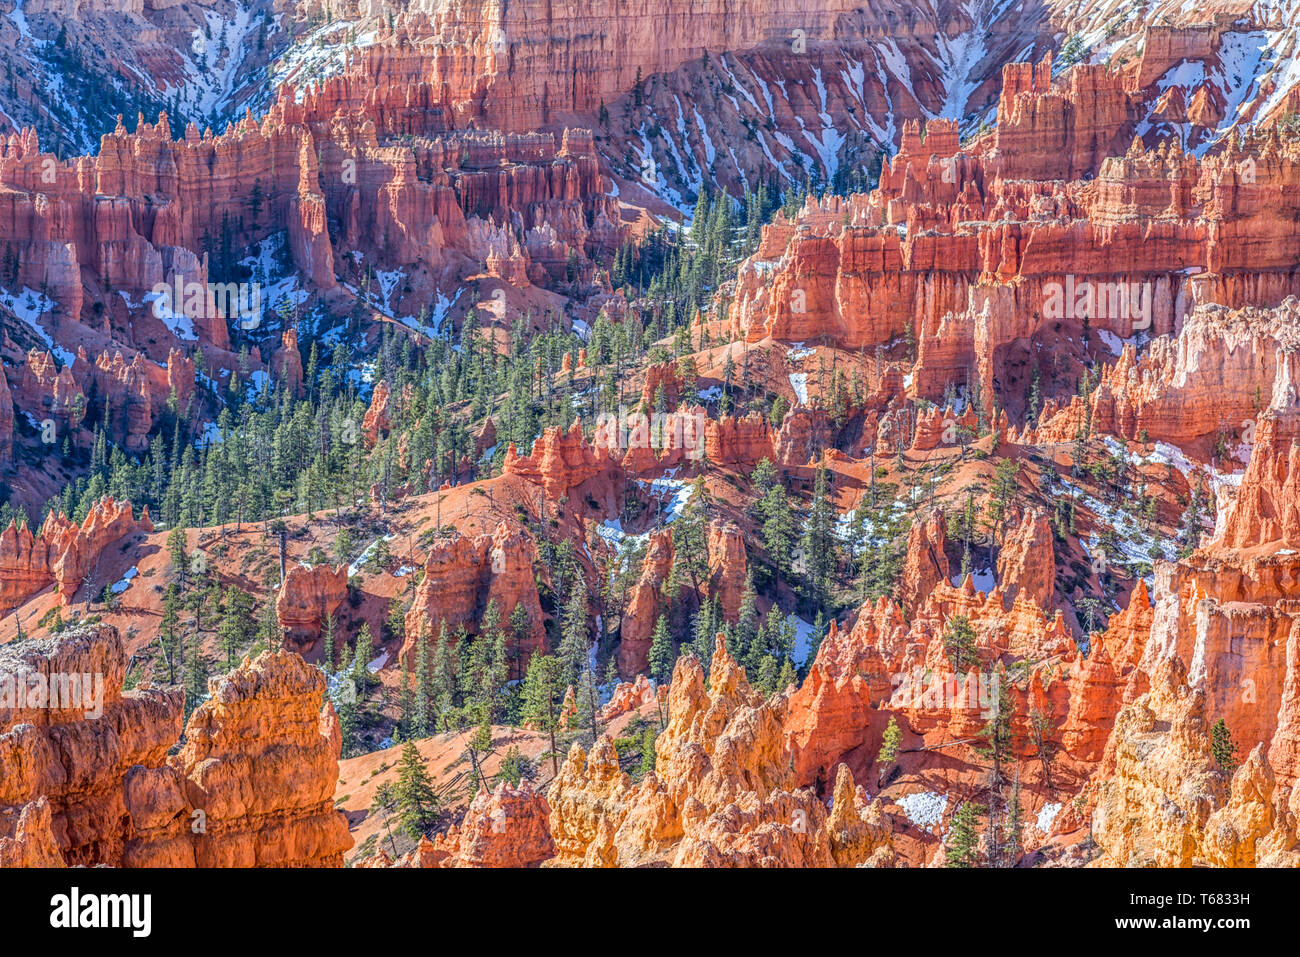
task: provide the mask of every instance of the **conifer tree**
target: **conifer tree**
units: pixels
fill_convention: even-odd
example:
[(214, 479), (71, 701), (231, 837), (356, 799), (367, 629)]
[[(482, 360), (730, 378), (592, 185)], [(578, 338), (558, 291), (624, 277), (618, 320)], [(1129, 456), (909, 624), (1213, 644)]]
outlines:
[(1238, 766), (1237, 749), (1232, 739), (1231, 734), (1223, 718), (1219, 718), (1211, 730), (1211, 753), (1215, 762), (1224, 773), (1231, 775)]
[(673, 641), (669, 630), (666, 616), (661, 613), (656, 623), (648, 656), (650, 676), (660, 682), (665, 682), (671, 679), (675, 658)]
[(336, 621), (335, 616), (332, 612), (327, 614), (323, 626), (323, 668), (327, 674), (333, 674), (337, 666), (336, 635)]
[(415, 743), (408, 741), (404, 746), (399, 761), (396, 788), (396, 806), (400, 824), (410, 837), (417, 839), (425, 834), (431, 824), (436, 821), (439, 811), (439, 803), (430, 778)]
[(555, 734), (559, 726), (560, 708), (565, 692), (563, 663), (555, 656), (534, 653), (529, 663), (523, 690), (523, 719), (538, 730), (549, 735), (553, 774), (558, 774), (558, 751)]
[(960, 674), (977, 665), (979, 660), (976, 642), (976, 634), (967, 616), (959, 615), (950, 619), (943, 635), (944, 650), (955, 671)]
[(836, 512), (830, 496), (828, 470), (822, 466), (817, 469), (812, 500), (801, 543), (805, 554), (805, 577), (808, 584), (808, 595), (819, 615), (829, 603), (833, 572), (835, 567), (835, 534)]
[(566, 665), (568, 683), (576, 683), (588, 665), (590, 643), (586, 586), (581, 581), (577, 581), (570, 590), (569, 596), (562, 621), (562, 634), (557, 653)]
[(457, 691), (456, 674), (454, 663), (454, 653), (450, 645), (445, 620), (440, 624), (439, 639), (434, 651), (432, 670), (432, 718), (435, 725), (441, 724), (442, 731), (448, 730), (451, 726)]
[(902, 733), (895, 716), (891, 714), (888, 724), (883, 734), (881, 746), (877, 754), (876, 762), (879, 770), (878, 775), (878, 787), (883, 786), (885, 778), (897, 759), (902, 739)]
[(950, 832), (945, 846), (946, 854), (946, 866), (952, 868), (967, 868), (977, 866), (979, 861), (978, 834), (977, 830), (978, 818), (985, 810), (981, 805), (967, 801), (962, 804), (952, 818)]
[(433, 686), (432, 663), (429, 646), (427, 627), (421, 627), (417, 638), (415, 652), (416, 673), (412, 720), (412, 730), (417, 736), (424, 737), (429, 735), (433, 726), (432, 717)]
[(1024, 811), (1021, 799), (1021, 787), (1019, 771), (1017, 770), (1014, 779), (1010, 798), (1008, 802), (1002, 857), (1006, 866), (1014, 867), (1023, 852)]

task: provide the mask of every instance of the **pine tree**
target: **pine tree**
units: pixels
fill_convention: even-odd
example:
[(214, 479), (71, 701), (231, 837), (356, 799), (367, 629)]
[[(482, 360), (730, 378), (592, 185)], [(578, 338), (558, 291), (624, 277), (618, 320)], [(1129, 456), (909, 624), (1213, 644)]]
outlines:
[(350, 674), (360, 690), (368, 684), (369, 675), (367, 667), (373, 653), (373, 638), (368, 622), (363, 622), (355, 639), (353, 660), (350, 670)]
[(805, 555), (805, 575), (809, 588), (808, 596), (820, 614), (829, 601), (835, 562), (835, 544), (834, 527), (837, 520), (833, 502), (830, 496), (828, 470), (824, 467), (818, 467), (816, 474), (813, 497), (801, 544)]
[(259, 645), (265, 650), (275, 650), (281, 647), (283, 640), (283, 635), (276, 611), (275, 602), (269, 598), (263, 603), (258, 634)]
[(400, 825), (411, 837), (417, 839), (425, 834), (428, 828), (438, 817), (439, 803), (429, 775), (424, 766), (423, 761), (414, 742), (408, 742), (404, 745), (398, 767), (398, 777), (396, 787), (396, 804)]
[(554, 734), (559, 726), (560, 708), (565, 691), (564, 678), (564, 665), (557, 657), (535, 653), (529, 663), (523, 690), (523, 719), (538, 730), (549, 736), (553, 770), (553, 774), (558, 774), (558, 750)]
[(895, 716), (891, 714), (888, 724), (883, 734), (881, 746), (877, 754), (876, 762), (879, 769), (878, 778), (878, 787), (881, 787), (887, 774), (897, 759), (902, 739), (902, 733)]
[(979, 660), (976, 644), (976, 634), (967, 616), (958, 615), (951, 618), (943, 635), (944, 650), (955, 671), (960, 674), (977, 665)]
[(1214, 761), (1223, 772), (1230, 775), (1238, 768), (1237, 748), (1233, 741), (1225, 720), (1221, 717), (1213, 726), (1211, 732), (1211, 751)]
[(219, 646), (226, 656), (227, 667), (233, 667), (238, 650), (244, 638), (244, 624), (246, 618), (231, 614), (228, 607), (219, 622), (217, 638)]
[(186, 666), (185, 685), (185, 715), (187, 720), (206, 695), (209, 672), (207, 658), (201, 653), (198, 637), (195, 636)]
[(180, 528), (174, 528), (168, 535), (166, 542), (173, 573), (182, 592), (186, 589), (189, 570), (189, 560), (186, 550), (186, 536), (184, 530)]
[(992, 866), (1001, 866), (1004, 844), (1002, 832), (1002, 823), (1005, 815), (1002, 768), (1003, 760), (1012, 754), (1014, 703), (1010, 695), (1009, 682), (1004, 674), (1000, 672), (993, 676), (995, 699), (994, 712), (977, 736), (983, 743), (974, 745), (975, 752), (991, 761), (988, 778), (989, 792), (987, 853)]
[(1009, 867), (1015, 866), (1024, 850), (1023, 845), (1024, 813), (1021, 800), (1021, 787), (1019, 771), (1017, 770), (1013, 782), (1011, 796), (1008, 802), (1003, 849), (1003, 859)]
[(469, 790), (471, 798), (478, 793), (479, 789), (486, 786), (486, 781), (483, 764), (492, 749), (493, 739), (489, 707), (484, 703), (480, 703), (473, 708), (477, 716), (476, 730), (466, 741), (466, 755), (470, 763), (472, 775)]
[(158, 640), (167, 669), (167, 683), (174, 683), (176, 667), (179, 663), (181, 640), (179, 624), (180, 593), (175, 583), (168, 585), (164, 593), (163, 612), (159, 628)]
[(697, 612), (694, 624), (691, 646), (695, 654), (700, 660), (706, 672), (710, 666), (717, 633), (719, 630), (721, 613), (718, 600), (714, 598), (703, 602)]
[(579, 724), (588, 726), (591, 730), (594, 740), (599, 737), (599, 712), (595, 676), (589, 664), (581, 673), (575, 692), (575, 698), (577, 705), (577, 719)]
[(323, 627), (323, 668), (327, 674), (333, 674), (337, 666), (336, 637), (336, 623), (335, 616), (332, 612), (326, 615)]
[(643, 781), (645, 776), (654, 771), (656, 762), (656, 754), (655, 747), (657, 737), (652, 727), (647, 726), (643, 732), (640, 744), (641, 752), (641, 763), (638, 769), (638, 778)]
[(432, 669), (432, 724), (436, 727), (440, 722), (443, 730), (449, 730), (457, 692), (456, 671), (454, 664), (454, 653), (450, 645), (445, 620), (440, 625), (439, 638), (434, 650)]
[(400, 665), (400, 673), (398, 718), (394, 732), (400, 732), (403, 737), (409, 737), (415, 724), (415, 709), (414, 694), (411, 686), (410, 675), (404, 659)]
[(983, 814), (985, 810), (981, 805), (967, 801), (962, 804), (952, 818), (950, 830), (945, 848), (946, 852), (946, 866), (952, 868), (967, 868), (977, 866), (979, 859), (977, 824), (979, 815)]
[[(728, 641), (728, 649), (734, 658), (741, 660), (747, 658), (750, 647), (757, 635), (759, 621), (757, 607), (757, 594), (751, 569), (747, 576), (740, 603), (737, 621), (732, 640)], [(711, 649), (713, 642), (711, 638), (708, 643)]]
[(661, 683), (671, 679), (675, 658), (673, 642), (665, 615), (661, 614), (657, 621), (648, 655), (650, 676)]
[(415, 689), (412, 719), (412, 732), (421, 737), (426, 737), (431, 733), (432, 723), (431, 719), (433, 692), (432, 677), (432, 663), (429, 650), (427, 628), (421, 627), (416, 641), (415, 656), (416, 669), (415, 676)]
[(588, 664), (590, 643), (587, 596), (585, 585), (578, 580), (571, 589), (562, 622), (562, 634), (558, 652), (567, 669), (567, 678), (569, 683), (576, 683)]

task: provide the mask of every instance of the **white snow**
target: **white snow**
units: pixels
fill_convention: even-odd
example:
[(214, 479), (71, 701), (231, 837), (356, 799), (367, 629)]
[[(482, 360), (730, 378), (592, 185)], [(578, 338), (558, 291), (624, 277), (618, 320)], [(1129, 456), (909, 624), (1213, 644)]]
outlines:
[(1047, 803), (1039, 812), (1037, 816), (1036, 825), (1038, 830), (1045, 835), (1048, 833), (1056, 816), (1062, 808), (1062, 803)]
[(144, 296), (143, 303), (177, 338), (188, 341), (198, 341), (191, 319), (182, 312), (178, 313), (173, 310), (171, 303), (165, 305), (159, 302), (160, 294), (151, 291)]
[[(980, 570), (972, 570), (971, 574), (975, 588), (984, 593), (990, 593), (995, 586), (995, 577), (994, 572), (990, 567)], [(959, 573), (951, 577), (951, 584), (955, 587), (961, 587), (964, 577)]]
[(245, 388), (245, 396), (250, 402), (260, 395), (270, 391), (271, 381), (269, 374), (263, 370), (255, 370), (250, 373), (249, 380)]
[(15, 295), (0, 287), (0, 304), (9, 309), (43, 341), (49, 350), (65, 366), (71, 365), (75, 359), (73, 353), (55, 343), (40, 321), (41, 317), (55, 308), (57, 304), (54, 300), (36, 291), (24, 286), (21, 292)]
[[(371, 552), (378, 544), (380, 539), (378, 538), (368, 544), (360, 555), (348, 568), (348, 577), (350, 578), (359, 574), (362, 568), (366, 563)], [(390, 541), (396, 537), (395, 532), (381, 537), (385, 540)]]
[(808, 405), (807, 378), (807, 374), (801, 372), (789, 374), (789, 381), (801, 405)]
[(948, 795), (930, 791), (922, 791), (903, 796), (897, 799), (897, 803), (903, 808), (909, 820), (919, 828), (928, 829), (936, 827), (940, 824), (948, 803)]
[(123, 575), (122, 579), (112, 585), (111, 588), (112, 593), (116, 595), (120, 594), (127, 590), (131, 582), (138, 575), (138, 566), (133, 566)]
[(200, 435), (194, 439), (194, 444), (195, 448), (201, 449), (213, 444), (219, 444), (223, 439), (220, 429), (215, 422), (208, 420), (203, 423), (203, 429)]
[(795, 664), (801, 666), (805, 664), (811, 652), (811, 645), (814, 632), (813, 624), (795, 615), (788, 616), (795, 627), (795, 641), (792, 656)]
[(664, 505), (664, 524), (670, 523), (681, 515), (693, 492), (693, 483), (682, 480), (667, 478), (652, 479), (649, 483), (638, 479), (638, 485), (649, 485), (652, 491), (661, 496), (666, 495), (671, 496)]

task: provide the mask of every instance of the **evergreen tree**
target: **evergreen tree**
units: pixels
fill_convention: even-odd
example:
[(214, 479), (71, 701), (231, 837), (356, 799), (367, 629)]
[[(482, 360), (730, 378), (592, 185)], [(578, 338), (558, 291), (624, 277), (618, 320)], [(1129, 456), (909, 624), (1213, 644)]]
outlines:
[(1023, 851), (1024, 810), (1022, 806), (1020, 777), (1018, 769), (1013, 782), (1011, 796), (1008, 802), (1003, 849), (1003, 859), (1006, 865), (1014, 868)]
[(640, 744), (641, 754), (641, 761), (638, 771), (638, 776), (642, 781), (646, 775), (654, 771), (656, 762), (656, 736), (652, 727), (647, 726), (643, 731)]
[(428, 737), (433, 727), (433, 698), (432, 663), (428, 641), (427, 629), (422, 627), (419, 632), (416, 642), (415, 655), (416, 669), (412, 721), (412, 732), (420, 737)]
[(167, 669), (167, 684), (174, 682), (181, 649), (181, 634), (179, 626), (180, 593), (178, 588), (174, 583), (168, 585), (164, 593), (163, 611), (159, 629), (158, 640)]
[(395, 731), (403, 737), (409, 737), (415, 724), (415, 703), (409, 671), (403, 659), (400, 664), (400, 676), (398, 714)]
[(675, 657), (674, 645), (669, 630), (666, 616), (661, 614), (657, 621), (648, 655), (650, 676), (660, 682), (666, 682), (671, 679)]
[(943, 635), (943, 643), (946, 655), (957, 673), (961, 674), (978, 665), (979, 661), (976, 643), (976, 634), (967, 616), (960, 615), (951, 618)]
[(480, 703), (472, 708), (477, 717), (475, 732), (467, 739), (466, 753), (471, 769), (471, 780), (469, 788), (471, 799), (482, 788), (487, 787), (483, 764), (492, 749), (493, 739), (489, 707), (484, 703)]
[(1225, 720), (1221, 717), (1213, 726), (1211, 730), (1211, 751), (1214, 761), (1225, 774), (1231, 775), (1238, 766), (1237, 749), (1233, 741)]
[(187, 720), (206, 696), (209, 673), (207, 658), (200, 651), (198, 636), (194, 637), (186, 667), (185, 684), (185, 716)]
[(439, 813), (439, 803), (429, 775), (414, 742), (408, 742), (404, 745), (398, 765), (398, 776), (396, 786), (396, 804), (400, 825), (411, 837), (417, 839), (425, 834), (430, 826), (436, 821)]
[(562, 622), (562, 635), (558, 650), (558, 654), (566, 666), (568, 683), (576, 683), (588, 664), (590, 644), (587, 595), (585, 585), (578, 581), (571, 587)]
[(950, 832), (945, 846), (946, 854), (946, 866), (952, 868), (967, 868), (977, 866), (979, 861), (978, 835), (977, 830), (978, 817), (986, 810), (980, 805), (967, 801), (962, 804), (952, 818)]
[(529, 663), (523, 690), (523, 719), (538, 730), (549, 735), (553, 774), (558, 774), (558, 751), (555, 735), (560, 723), (561, 707), (565, 691), (563, 663), (557, 657), (535, 653)]
[(440, 725), (443, 731), (450, 729), (457, 691), (456, 672), (454, 665), (454, 653), (450, 645), (445, 620), (440, 625), (439, 638), (434, 651), (431, 682), (432, 690), (432, 722), (435, 727)]
[(897, 759), (902, 739), (902, 733), (895, 716), (891, 714), (888, 724), (883, 734), (881, 746), (877, 754), (876, 763), (879, 770), (878, 777), (878, 788), (883, 786), (885, 777)]
[(333, 674), (337, 666), (336, 635), (336, 621), (335, 616), (332, 612), (326, 615), (323, 627), (323, 668), (327, 674)]
[(353, 660), (350, 670), (350, 675), (358, 687), (358, 691), (367, 686), (369, 679), (369, 674), (367, 666), (373, 655), (373, 638), (368, 622), (363, 622), (355, 639)]
[(837, 519), (833, 502), (830, 496), (828, 470), (823, 466), (817, 468), (812, 501), (801, 544), (805, 555), (805, 576), (808, 586), (808, 595), (819, 615), (829, 603), (835, 563), (835, 540), (834, 529)]

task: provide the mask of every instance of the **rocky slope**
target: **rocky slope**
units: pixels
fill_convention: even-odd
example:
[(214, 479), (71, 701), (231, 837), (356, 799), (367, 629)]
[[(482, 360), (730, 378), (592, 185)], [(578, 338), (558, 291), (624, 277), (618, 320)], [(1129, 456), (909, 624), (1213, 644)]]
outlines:
[(211, 684), (209, 699), (185, 723), (180, 751), (168, 755), (182, 735), (182, 693), (157, 689), (122, 690), (128, 662), (120, 639), (113, 628), (87, 626), (56, 638), (4, 646), (0, 686), (5, 692), (0, 739), (5, 774), (0, 802), (0, 857), (6, 865), (215, 866), (339, 866), (350, 843), (343, 818), (332, 810), (330, 789), (338, 756), (338, 727), (331, 708), (321, 709), (325, 680), (294, 655), (264, 655)]

